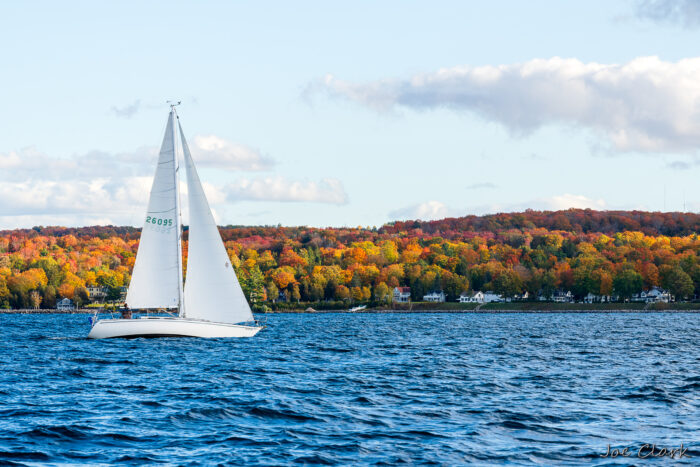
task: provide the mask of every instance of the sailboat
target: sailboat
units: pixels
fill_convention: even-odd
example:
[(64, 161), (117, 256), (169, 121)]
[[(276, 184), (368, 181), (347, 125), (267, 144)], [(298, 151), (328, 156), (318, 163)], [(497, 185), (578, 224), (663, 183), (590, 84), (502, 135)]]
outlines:
[[(256, 322), (233, 269), (205, 195), (175, 109), (176, 104), (172, 104), (152, 186), (145, 220), (125, 302), (127, 310), (177, 309), (177, 316), (142, 316), (136, 319), (99, 319), (94, 322), (87, 338), (180, 337), (252, 337), (262, 329)], [(179, 179), (178, 132), (185, 164), (189, 209), (188, 253), (186, 281), (183, 281), (182, 232)]]

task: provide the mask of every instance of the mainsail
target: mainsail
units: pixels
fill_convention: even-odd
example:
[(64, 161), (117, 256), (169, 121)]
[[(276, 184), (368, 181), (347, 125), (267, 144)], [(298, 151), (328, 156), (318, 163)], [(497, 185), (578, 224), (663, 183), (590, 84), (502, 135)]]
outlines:
[(141, 309), (158, 308), (175, 308), (180, 306), (182, 293), (182, 277), (180, 237), (181, 233), (179, 210), (178, 164), (175, 144), (174, 109), (170, 113), (151, 190), (146, 217), (126, 299), (128, 307)]
[(237, 279), (206, 198), (181, 127), (179, 127), (187, 176), (189, 211), (188, 251), (187, 272), (184, 293), (184, 317), (223, 323), (237, 323), (253, 321), (253, 315)]

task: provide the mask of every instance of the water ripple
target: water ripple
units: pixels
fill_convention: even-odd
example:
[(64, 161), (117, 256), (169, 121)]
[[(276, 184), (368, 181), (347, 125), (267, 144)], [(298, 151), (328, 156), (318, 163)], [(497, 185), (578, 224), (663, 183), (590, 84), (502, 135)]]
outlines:
[(0, 315), (0, 464), (122, 464), (347, 465), (504, 465), (627, 465), (640, 463), (636, 457), (611, 459), (600, 458), (609, 445), (635, 452), (646, 442), (673, 449), (682, 443), (695, 458), (676, 461), (690, 466), (700, 454), (700, 358), (695, 344), (700, 326), (693, 314), (509, 314), (331, 314), (271, 315), (268, 328), (254, 339), (177, 339), (88, 341), (84, 315)]

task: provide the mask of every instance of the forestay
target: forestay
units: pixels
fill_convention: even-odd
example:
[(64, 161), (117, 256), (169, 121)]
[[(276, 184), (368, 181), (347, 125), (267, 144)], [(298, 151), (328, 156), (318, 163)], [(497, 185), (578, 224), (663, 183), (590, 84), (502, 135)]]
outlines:
[(231, 264), (209, 206), (183, 133), (180, 126), (180, 132), (187, 176), (189, 211), (188, 253), (187, 270), (184, 293), (185, 314), (187, 318), (226, 323), (237, 323), (253, 321), (253, 316)]
[(141, 309), (156, 308), (179, 308), (181, 280), (179, 272), (181, 257), (179, 240), (178, 193), (177, 163), (174, 132), (174, 112), (171, 110), (169, 117), (150, 194), (146, 217), (126, 299), (128, 307)]

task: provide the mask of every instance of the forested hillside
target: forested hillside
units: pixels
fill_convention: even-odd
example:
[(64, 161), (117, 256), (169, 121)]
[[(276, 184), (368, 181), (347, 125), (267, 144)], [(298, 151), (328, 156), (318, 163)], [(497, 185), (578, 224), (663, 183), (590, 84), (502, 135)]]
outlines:
[[(573, 210), (553, 212), (530, 211), (477, 217), (473, 216), (426, 222), (420, 221), (397, 222), (375, 228), (243, 227), (229, 226), (219, 229), (248, 298), (257, 303), (275, 299), (294, 301), (347, 300), (383, 302), (389, 300), (393, 286), (411, 286), (414, 301), (433, 290), (443, 290), (451, 301), (467, 290), (491, 290), (510, 296), (527, 291), (532, 295), (570, 289), (578, 298), (590, 294), (628, 296), (654, 286), (663, 286), (679, 298), (700, 293), (699, 237), (700, 215), (687, 213), (609, 212)], [(86, 288), (99, 285), (113, 291), (128, 284), (138, 246), (139, 229), (108, 226), (79, 228), (37, 227), (32, 229), (0, 231), (0, 306), (10, 308), (53, 307), (58, 297), (68, 297), (82, 304), (90, 300)]]

